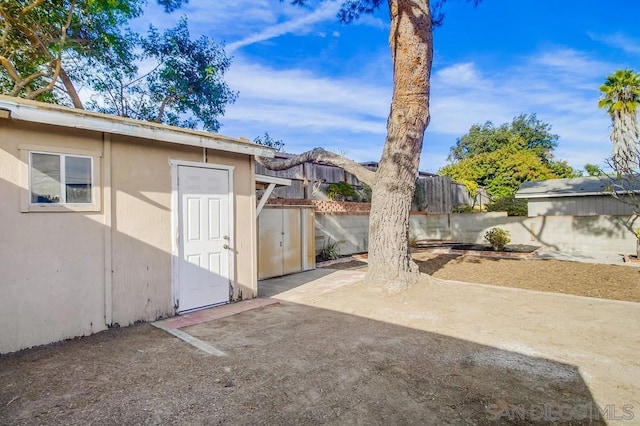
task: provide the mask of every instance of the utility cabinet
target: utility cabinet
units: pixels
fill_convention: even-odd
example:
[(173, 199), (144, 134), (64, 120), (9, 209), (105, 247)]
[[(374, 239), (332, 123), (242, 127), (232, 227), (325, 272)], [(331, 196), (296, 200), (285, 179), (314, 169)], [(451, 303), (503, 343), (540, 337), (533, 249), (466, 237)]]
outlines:
[(267, 206), (263, 208), (258, 217), (258, 279), (262, 279), (285, 275), (315, 268), (315, 214), (313, 206)]

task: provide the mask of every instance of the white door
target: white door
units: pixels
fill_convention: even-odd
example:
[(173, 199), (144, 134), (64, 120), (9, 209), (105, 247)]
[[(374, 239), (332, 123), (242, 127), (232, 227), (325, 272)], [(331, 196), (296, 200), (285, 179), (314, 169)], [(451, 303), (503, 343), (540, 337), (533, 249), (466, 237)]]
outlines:
[(229, 257), (231, 253), (229, 205), (230, 189), (230, 172), (226, 170), (185, 166), (178, 166), (178, 197), (179, 201), (178, 212), (180, 230), (179, 235), (178, 295), (178, 313), (209, 306), (229, 302), (230, 284)]

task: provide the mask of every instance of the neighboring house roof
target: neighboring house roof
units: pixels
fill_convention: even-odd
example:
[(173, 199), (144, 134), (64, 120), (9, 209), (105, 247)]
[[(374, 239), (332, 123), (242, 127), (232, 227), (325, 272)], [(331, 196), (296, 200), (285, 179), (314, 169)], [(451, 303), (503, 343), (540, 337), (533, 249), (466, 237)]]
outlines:
[(189, 146), (193, 146), (214, 149), (223, 151), (268, 157), (274, 157), (274, 150), (251, 142), (247, 139), (241, 138), (233, 138), (210, 132), (189, 129), (105, 114), (67, 107), (0, 95), (0, 124), (2, 118), (6, 118), (70, 128), (82, 129), (147, 139)]
[(604, 195), (614, 193), (640, 193), (640, 176), (623, 177), (619, 179), (616, 179), (606, 176), (600, 177), (590, 177), (559, 179), (553, 179), (541, 181), (534, 181), (524, 182), (516, 193), (514, 198), (524, 198), (522, 199), (537, 198), (567, 197), (584, 196)]
[[(379, 163), (375, 161), (371, 161), (367, 162), (363, 162), (359, 163), (361, 165), (373, 171), (376, 171)], [(435, 177), (439, 175), (432, 173), (424, 171), (418, 171), (418, 176), (421, 177)]]

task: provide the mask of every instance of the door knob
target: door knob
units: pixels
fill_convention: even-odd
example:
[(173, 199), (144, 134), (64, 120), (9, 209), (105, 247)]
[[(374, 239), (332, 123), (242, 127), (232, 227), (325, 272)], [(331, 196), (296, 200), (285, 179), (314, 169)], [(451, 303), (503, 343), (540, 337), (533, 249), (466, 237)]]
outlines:
[(225, 249), (229, 249), (229, 246), (226, 244), (224, 244), (223, 247)]

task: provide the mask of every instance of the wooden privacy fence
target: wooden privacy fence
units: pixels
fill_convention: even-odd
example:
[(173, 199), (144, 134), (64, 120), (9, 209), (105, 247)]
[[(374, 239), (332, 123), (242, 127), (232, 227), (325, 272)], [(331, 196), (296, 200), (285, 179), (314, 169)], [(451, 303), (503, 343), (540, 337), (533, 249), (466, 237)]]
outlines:
[[(344, 181), (350, 185), (361, 195), (352, 201), (371, 201), (365, 198), (364, 185), (353, 175), (338, 167), (316, 163), (307, 163), (290, 168), (289, 170), (275, 171), (268, 170), (260, 164), (256, 164), (256, 173), (265, 175), (291, 179), (291, 186), (276, 188), (273, 192), (272, 198), (293, 199), (324, 200), (328, 198), (326, 194), (328, 185)], [(450, 177), (421, 173), (417, 180), (412, 209), (416, 211), (426, 211), (433, 214), (451, 213), (455, 207), (464, 206), (485, 205), (489, 199), (481, 189), (475, 198), (470, 196), (464, 184), (452, 181)], [(291, 158), (293, 154), (276, 153), (276, 158)], [(364, 163), (365, 167), (375, 170), (378, 163)]]
[[(292, 181), (291, 186), (285, 187), (281, 187), (274, 189), (272, 197), (286, 199), (327, 199), (326, 192), (327, 187), (333, 183), (346, 182), (352, 186), (357, 190), (361, 190), (363, 186), (359, 180), (353, 175), (338, 167), (316, 163), (307, 163), (293, 167), (289, 169), (280, 171), (271, 171), (256, 162), (256, 173), (259, 174), (289, 179)], [(276, 158), (289, 158), (295, 155), (281, 153), (276, 153)]]
[(462, 206), (486, 205), (488, 201), (488, 196), (482, 188), (478, 190), (478, 194), (474, 198), (470, 195), (465, 185), (461, 183), (454, 181), (448, 176), (437, 176), (420, 176), (416, 182), (416, 187), (413, 199), (412, 209), (415, 211), (425, 211), (432, 214), (442, 214), (451, 213), (454, 208)]

